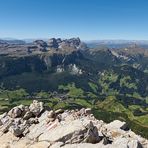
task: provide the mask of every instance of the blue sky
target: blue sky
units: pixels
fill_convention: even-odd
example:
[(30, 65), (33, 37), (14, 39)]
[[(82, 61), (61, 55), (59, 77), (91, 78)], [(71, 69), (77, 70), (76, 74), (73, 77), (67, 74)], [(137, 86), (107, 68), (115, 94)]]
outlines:
[(148, 24), (148, 0), (0, 0), (0, 38), (7, 37), (20, 38), (18, 39), (27, 38), (44, 38), (57, 37), (66, 38), (75, 37), (79, 37), (84, 40), (110, 39), (127, 39), (148, 40), (148, 30), (147, 32)]

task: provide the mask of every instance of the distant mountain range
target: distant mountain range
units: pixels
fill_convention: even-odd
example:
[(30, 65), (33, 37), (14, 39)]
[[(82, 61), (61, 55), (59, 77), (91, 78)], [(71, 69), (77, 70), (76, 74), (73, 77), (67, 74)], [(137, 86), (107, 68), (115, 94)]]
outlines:
[(95, 48), (99, 46), (103, 46), (111, 48), (121, 48), (126, 47), (131, 45), (135, 45), (133, 44), (140, 46), (144, 48), (148, 48), (148, 40), (93, 40), (91, 41), (85, 41), (89, 47), (91, 47)]
[(110, 39), (112, 40), (94, 40), (86, 41), (84, 42), (91, 43), (102, 43), (106, 44), (111, 43), (117, 44), (130, 43), (137, 43), (144, 44), (148, 44), (148, 40), (114, 40)]
[[(131, 40), (117, 39), (101, 39), (99, 40), (83, 40), (83, 42), (90, 43), (94, 43), (109, 44), (116, 44), (131, 43), (146, 44), (148, 44), (148, 40)], [(8, 37), (4, 38), (0, 38), (0, 40), (10, 41), (14, 40), (29, 41), (30, 42), (36, 40), (42, 40), (46, 41), (49, 39), (47, 38), (28, 38), (20, 39)]]
[[(128, 47), (135, 44), (136, 45), (137, 45), (146, 49), (148, 49), (148, 40), (90, 40), (86, 41), (82, 41), (86, 43), (88, 47), (93, 48), (101, 47), (116, 48), (123, 48)], [(30, 43), (29, 44), (36, 40), (41, 40), (48, 41), (48, 39), (46, 38), (42, 39), (44, 38), (35, 39), (31, 38), (33, 39), (29, 38), (31, 39), (28, 38), (24, 39), (6, 38), (0, 38), (0, 43), (3, 44), (1, 43), (16, 44), (24, 44), (28, 43), (26, 44)]]
[(7, 38), (9, 39), (0, 39), (0, 44), (24, 44), (27, 43), (23, 40), (13, 39)]

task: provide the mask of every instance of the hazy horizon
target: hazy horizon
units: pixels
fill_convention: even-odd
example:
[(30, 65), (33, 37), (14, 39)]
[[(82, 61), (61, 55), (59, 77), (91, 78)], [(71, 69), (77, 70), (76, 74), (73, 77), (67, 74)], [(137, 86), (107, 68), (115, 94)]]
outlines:
[[(124, 42), (129, 41), (144, 41), (148, 42), (148, 38), (147, 40), (143, 39), (145, 40), (141, 39), (119, 39), (121, 38), (117, 39), (94, 39), (84, 40), (80, 38), (82, 40), (80, 41), (90, 42), (105, 41), (126, 41)], [(42, 38), (19, 38), (7, 37), (3, 37), (1, 38), (0, 36), (0, 40), (25, 40), (23, 41), (28, 40), (39, 40), (37, 39), (41, 40), (39, 39), (43, 40), (47, 40), (51, 38), (56, 38), (56, 37), (52, 37), (44, 38), (40, 37)], [(65, 38), (57, 37), (58, 38), (64, 39), (77, 38), (76, 36), (72, 36), (74, 37)]]

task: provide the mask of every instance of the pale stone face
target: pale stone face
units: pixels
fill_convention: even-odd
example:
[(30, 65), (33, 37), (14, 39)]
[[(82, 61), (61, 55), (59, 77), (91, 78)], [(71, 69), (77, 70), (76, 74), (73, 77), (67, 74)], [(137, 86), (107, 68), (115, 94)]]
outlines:
[[(127, 126), (125, 122), (122, 122), (118, 120), (115, 120), (111, 123), (107, 124), (100, 120), (95, 119), (95, 118), (91, 113), (91, 108), (86, 108), (88, 109), (83, 108), (80, 110), (73, 110), (71, 111), (67, 110), (65, 111), (61, 109), (54, 111), (53, 110), (41, 112), (41, 116), (37, 117), (33, 116), (29, 117), (27, 120), (22, 117), (26, 115), (21, 113), (21, 117), (17, 117), (12, 115), (18, 113), (13, 111), (16, 109), (21, 108), (21, 111), (31, 112), (43, 110), (44, 108), (43, 103), (35, 100), (30, 106), (30, 110), (25, 110), (25, 107), (21, 106), (18, 106), (12, 109), (11, 112), (0, 115), (1, 126), (0, 127), (0, 148), (60, 148), (128, 148), (141, 148), (139, 147), (148, 148), (148, 140), (141, 137), (137, 135), (133, 132), (131, 130), (127, 130)], [(52, 118), (52, 120), (46, 121)]]

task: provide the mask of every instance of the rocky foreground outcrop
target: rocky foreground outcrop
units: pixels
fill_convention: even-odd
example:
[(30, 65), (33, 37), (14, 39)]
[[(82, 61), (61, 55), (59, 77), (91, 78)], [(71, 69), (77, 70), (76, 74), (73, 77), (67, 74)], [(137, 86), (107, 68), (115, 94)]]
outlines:
[(43, 103), (38, 101), (34, 100), (32, 104), (29, 106), (20, 105), (13, 108), (7, 113), (0, 115), (0, 148), (61, 148), (120, 148), (148, 148), (148, 141), (140, 136), (136, 135), (135, 133), (128, 129), (127, 123), (116, 120), (108, 124), (107, 124), (100, 120), (95, 119), (95, 118), (91, 113), (91, 109), (87, 108), (87, 109), (82, 108), (81, 110), (65, 110), (60, 109), (55, 111), (45, 109)]

